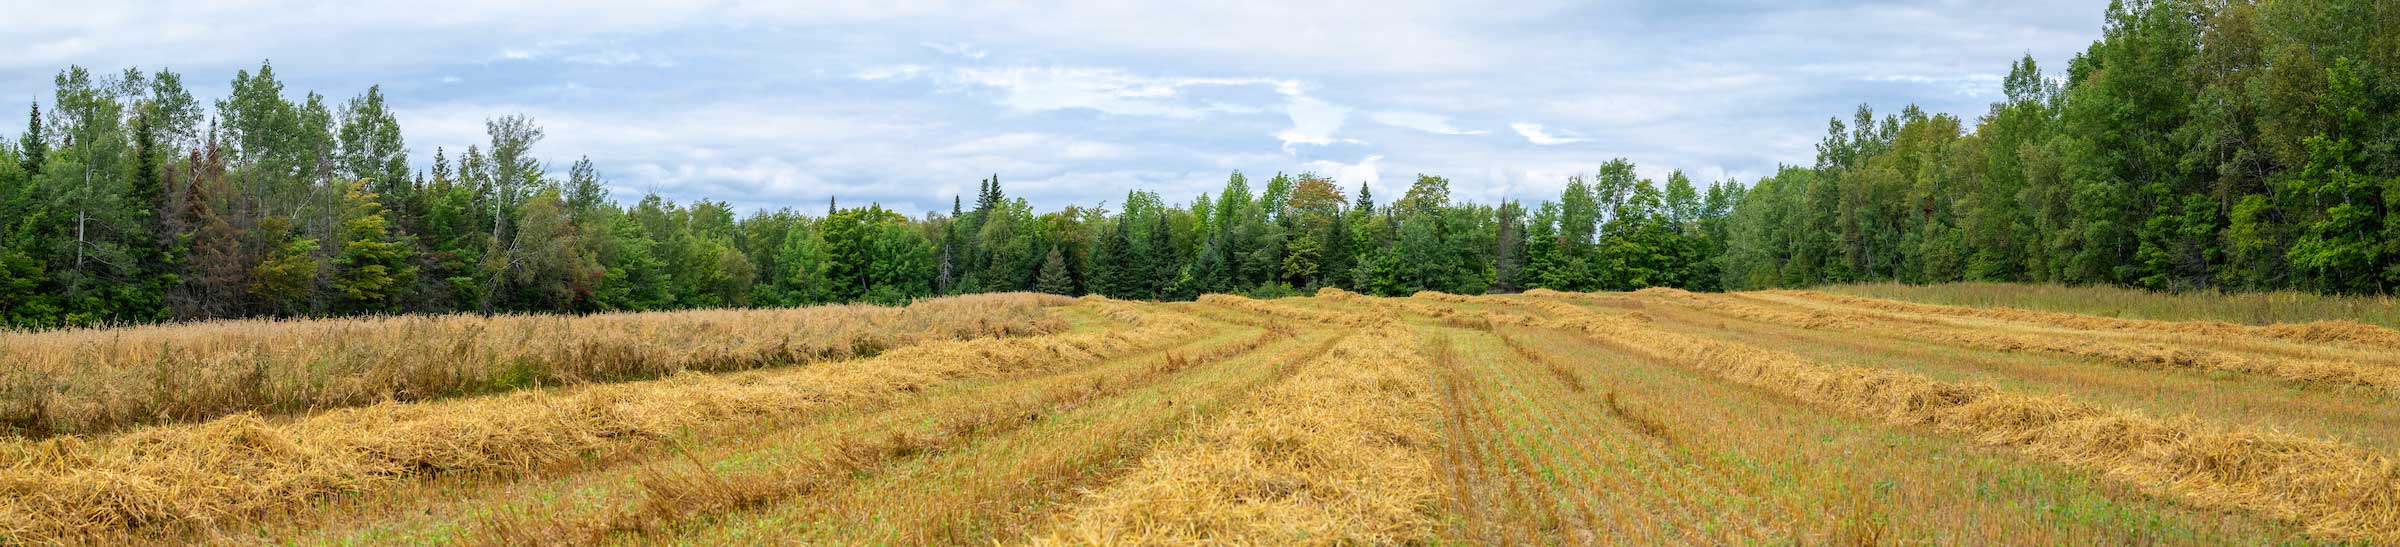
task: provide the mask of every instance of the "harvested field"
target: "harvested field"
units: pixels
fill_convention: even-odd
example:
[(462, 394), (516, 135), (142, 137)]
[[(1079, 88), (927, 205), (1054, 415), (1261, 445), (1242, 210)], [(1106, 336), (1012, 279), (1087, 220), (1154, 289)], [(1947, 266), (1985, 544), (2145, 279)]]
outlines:
[[(1328, 289), (1312, 297), (1272, 300), (1213, 295), (1185, 304), (1005, 295), (926, 303), (907, 309), (816, 309), (737, 319), (695, 314), (646, 318), (648, 330), (528, 322), (483, 328), (617, 334), (657, 345), (643, 362), (676, 358), (639, 332), (676, 332), (727, 356), (788, 331), (797, 345), (876, 340), (874, 350), (752, 354), (736, 366), (680, 364), (642, 372), (343, 403), (245, 408), (152, 420), (91, 421), (83, 432), (22, 430), (0, 443), (0, 543), (607, 544), (2169, 544), (2400, 542), (2400, 406), (2383, 375), (2398, 370), (2380, 327), (2159, 321), (1885, 300), (1821, 292), (1444, 295), (1381, 298)], [(86, 350), (110, 334), (90, 330), (46, 346), (107, 367), (146, 350)], [(301, 363), (327, 355), (310, 343), (249, 341), (244, 359)], [(177, 335), (136, 328), (113, 347), (164, 348)], [(369, 326), (292, 324), (293, 332), (344, 332)], [(262, 329), (237, 323), (163, 329)], [(2155, 350), (2179, 357), (2147, 361), (2128, 356)], [(549, 370), (581, 370), (570, 355)]]

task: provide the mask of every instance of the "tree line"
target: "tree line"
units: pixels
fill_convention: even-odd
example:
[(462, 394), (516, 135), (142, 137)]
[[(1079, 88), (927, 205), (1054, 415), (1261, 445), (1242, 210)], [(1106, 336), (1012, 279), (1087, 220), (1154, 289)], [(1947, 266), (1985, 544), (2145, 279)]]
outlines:
[(2272, 2), (2112, 2), (2102, 37), (2053, 76), (2028, 57), (2012, 64), (1999, 101), (1973, 123), (1911, 107), (1879, 117), (1868, 107), (1832, 120), (1812, 166), (1787, 165), (1760, 180), (1695, 182), (1678, 170), (1655, 182), (1622, 158), (1570, 179), (1556, 200), (1479, 204), (1451, 199), (1448, 180), (1422, 174), (1389, 204), (1314, 173), (1278, 174), (1257, 184), (1236, 171), (1221, 189), (1174, 203), (1153, 192), (1133, 190), (1115, 204), (1038, 212), (988, 177), (972, 200), (914, 217), (876, 205), (738, 213), (723, 202), (674, 203), (651, 194), (627, 206), (614, 200), (588, 157), (558, 173), (534, 155), (544, 131), (521, 115), (488, 120), (487, 140), (455, 155), (437, 147), (426, 170), (414, 170), (398, 121), (378, 87), (335, 105), (314, 92), (291, 98), (269, 64), (235, 74), (228, 97), (203, 106), (172, 72), (62, 70), (47, 109), (35, 103), (24, 132), (0, 147), (0, 324), (32, 328), (239, 317), (471, 312), (579, 312), (904, 301), (932, 295), (1021, 290), (1164, 300), (1228, 291), (1271, 297), (1333, 286), (1370, 294), (1525, 290), (1742, 289), (1866, 281), (2022, 281), (2201, 289), (2390, 293), (2400, 279), (2400, 10), (2371, 0)]

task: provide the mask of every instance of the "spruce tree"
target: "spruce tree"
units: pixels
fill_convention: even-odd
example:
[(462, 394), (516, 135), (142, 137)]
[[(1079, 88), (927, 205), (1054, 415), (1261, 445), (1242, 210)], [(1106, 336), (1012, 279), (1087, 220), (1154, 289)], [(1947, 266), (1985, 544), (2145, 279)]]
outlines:
[(1037, 291), (1049, 294), (1071, 296), (1076, 295), (1075, 286), (1060, 249), (1054, 247), (1050, 250), (1041, 266), (1035, 285)]
[(20, 136), (17, 153), (24, 173), (29, 178), (40, 174), (49, 151), (48, 140), (42, 124), (42, 112), (36, 102), (30, 107), (29, 120), (26, 131)]

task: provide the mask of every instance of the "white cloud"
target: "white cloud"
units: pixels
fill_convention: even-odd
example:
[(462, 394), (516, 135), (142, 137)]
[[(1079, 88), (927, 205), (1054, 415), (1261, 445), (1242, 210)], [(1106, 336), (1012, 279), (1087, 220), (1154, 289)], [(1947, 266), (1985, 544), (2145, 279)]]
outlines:
[(1079, 161), (1101, 160), (1118, 157), (1128, 152), (1125, 147), (1108, 143), (1034, 132), (1017, 132), (975, 139), (935, 151), (939, 155), (967, 156), (1030, 157), (1054, 157), (1066, 160)]
[(1483, 135), (1489, 132), (1481, 130), (1462, 130), (1451, 125), (1445, 116), (1420, 112), (1400, 111), (1385, 111), (1373, 113), (1370, 117), (1378, 123), (1444, 135)]
[(1137, 76), (1120, 70), (1070, 67), (1014, 67), (999, 69), (960, 68), (952, 76), (963, 83), (1003, 90), (1002, 103), (1017, 110), (1040, 111), (1071, 109), (1088, 109), (1116, 115), (1160, 116), (1186, 119), (1199, 118), (1212, 109), (1206, 105), (1195, 105), (1183, 99), (1183, 90), (1194, 87), (1267, 85), (1280, 88), (1295, 85), (1286, 81), (1258, 78), (1206, 78)]
[(941, 43), (931, 42), (922, 42), (922, 46), (945, 54), (977, 60), (983, 60), (989, 52), (966, 42)]
[(1275, 134), (1286, 153), (1294, 153), (1296, 145), (1304, 144), (1322, 146), (1336, 142), (1334, 135), (1341, 127), (1351, 109), (1303, 95), (1292, 95), (1286, 105), (1285, 111), (1293, 126)]
[(874, 81), (883, 80), (907, 80), (916, 78), (927, 70), (926, 66), (911, 64), (882, 66), (861, 69), (853, 73), (853, 77), (862, 80)]
[(1519, 122), (1510, 124), (1512, 129), (1533, 144), (1545, 146), (1585, 142), (1591, 140), (1586, 138), (1577, 138), (1551, 135), (1541, 124)]
[(1380, 182), (1380, 162), (1384, 159), (1384, 155), (1370, 155), (1355, 163), (1344, 163), (1325, 160), (1319, 160), (1308, 162), (1303, 165), (1304, 170), (1313, 171), (1332, 179), (1340, 186), (1346, 189), (1361, 184), (1373, 185)]
[(1972, 97), (1998, 96), (2000, 83), (2005, 79), (2004, 75), (1987, 73), (1952, 75), (1898, 74), (1880, 74), (1864, 76), (1863, 80), (1872, 82), (1905, 83), (1945, 89), (1954, 94)]
[[(1740, 11), (1654, 3), (1604, 6), (1561, 0), (1530, 0), (1503, 10), (1447, 0), (1230, 1), (1168, 4), (1073, 0), (1039, 4), (906, 0), (890, 2), (590, 0), (571, 10), (532, 0), (360, 0), (333, 10), (298, 0), (154, 4), (99, 2), (69, 10), (22, 10), (0, 27), (0, 98), (49, 100), (50, 75), (72, 63), (105, 75), (126, 66), (173, 67), (204, 100), (222, 96), (231, 73), (271, 58), (294, 96), (316, 90), (337, 100), (381, 82), (404, 118), (415, 161), (483, 139), (483, 119), (513, 112), (533, 113), (551, 135), (538, 149), (559, 165), (588, 153), (621, 186), (659, 190), (677, 200), (738, 198), (762, 205), (822, 206), (825, 193), (895, 205), (910, 197), (947, 209), (946, 194), (996, 170), (1044, 207), (1119, 198), (1128, 186), (1158, 188), (1177, 201), (1222, 182), (1226, 169), (1265, 173), (1308, 166), (1344, 179), (1419, 172), (1452, 177), (1459, 196), (1553, 196), (1565, 174), (1588, 173), (1596, 157), (1633, 157), (1646, 175), (1677, 168), (1749, 178), (1782, 162), (1807, 164), (1828, 117), (1845, 117), (1862, 101), (1887, 114), (1908, 103), (1973, 119), (1997, 89), (1995, 72), (2028, 51), (2054, 76), (2099, 33), (2102, 10), (2086, 0), (2021, 3), (1771, 3)], [(677, 65), (674, 78), (637, 70)], [(1103, 116), (1032, 116), (1028, 112), (1098, 113)]]

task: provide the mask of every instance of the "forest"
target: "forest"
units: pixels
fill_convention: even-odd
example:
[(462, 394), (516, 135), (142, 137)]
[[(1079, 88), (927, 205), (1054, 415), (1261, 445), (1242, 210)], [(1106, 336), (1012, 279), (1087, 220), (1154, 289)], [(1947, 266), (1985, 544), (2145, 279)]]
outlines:
[(426, 169), (415, 169), (398, 117), (378, 87), (344, 101), (287, 92), (270, 63), (234, 74), (228, 96), (204, 105), (173, 71), (59, 71), (50, 101), (32, 105), (24, 130), (0, 146), (0, 326), (32, 329), (230, 318), (415, 313), (591, 312), (905, 301), (929, 296), (1015, 290), (1134, 299), (1189, 299), (1208, 292), (1276, 296), (1332, 287), (1370, 294), (1625, 290), (1654, 286), (1706, 291), (1877, 281), (1930, 283), (1966, 280), (2126, 286), (2166, 291), (2291, 289), (2340, 294), (2391, 294), (2400, 275), (2400, 10), (2383, 1), (2155, 1), (2112, 2), (2100, 37), (2061, 71), (2047, 72), (2028, 55), (2008, 68), (2000, 100), (1972, 121), (1911, 106), (1880, 115), (1868, 106), (1830, 119), (1814, 160), (1753, 181), (1643, 178), (1622, 158), (1568, 181), (1556, 200), (1483, 204), (1451, 199), (1448, 179), (1419, 174), (1403, 195), (1386, 197), (1311, 173), (1229, 176), (1221, 191), (1187, 197), (1132, 190), (1115, 204), (1037, 211), (991, 176), (945, 211), (909, 213), (841, 203), (740, 214), (724, 202), (617, 201), (588, 157), (559, 171), (536, 151), (544, 130), (522, 115), (489, 119), (486, 142), (457, 152), (435, 148)]

